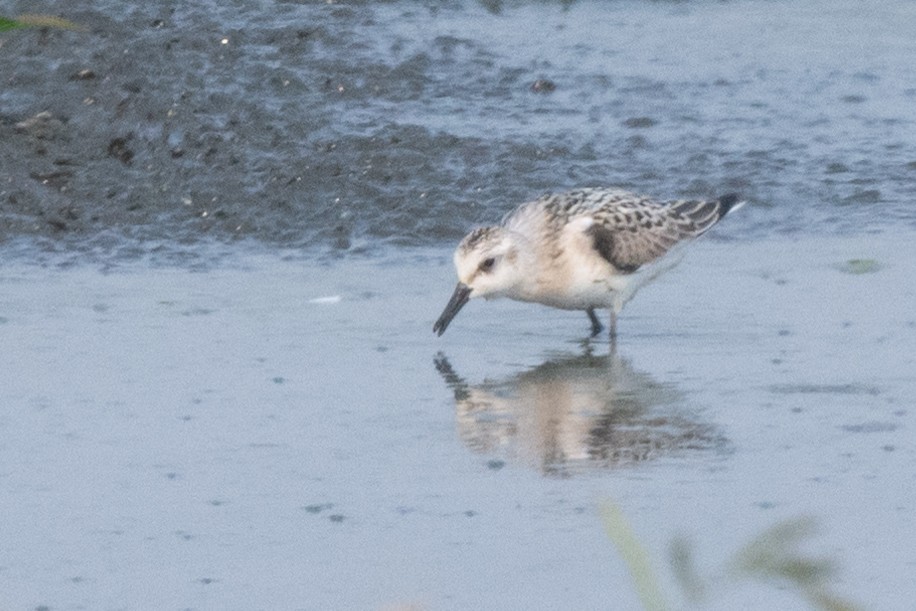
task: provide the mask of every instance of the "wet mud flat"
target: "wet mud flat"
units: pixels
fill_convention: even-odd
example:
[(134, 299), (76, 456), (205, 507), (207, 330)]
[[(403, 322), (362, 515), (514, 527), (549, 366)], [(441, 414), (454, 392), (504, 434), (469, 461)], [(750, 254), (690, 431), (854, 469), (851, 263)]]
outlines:
[(709, 197), (736, 190), (755, 203), (742, 222), (744, 232), (845, 231), (865, 226), (912, 225), (916, 156), (914, 127), (916, 18), (907, 2), (890, 2), (864, 14), (857, 2), (816, 2), (768, 7), (750, 3), (508, 3), (500, 9), (488, 3), (231, 3), (20, 2), (4, 4), (4, 13), (53, 13), (84, 26), (82, 31), (50, 30), (6, 32), (0, 39), (0, 134), (0, 241), (32, 237), (48, 250), (133, 256), (160, 250), (187, 252), (203, 241), (253, 239), (275, 246), (353, 252), (391, 245), (429, 246), (460, 237), (472, 223), (497, 218), (517, 203), (549, 191), (588, 186), (617, 185), (663, 197)]
[[(623, 313), (616, 355), (602, 342), (588, 342), (586, 316), (516, 303), (471, 303), (441, 339), (430, 328), (452, 285), (450, 262), (439, 250), (402, 250), (369, 259), (350, 258), (321, 264), (268, 252), (238, 253), (205, 271), (132, 263), (109, 269), (9, 264), (0, 275), (0, 384), (1, 589), (4, 604), (14, 608), (214, 607), (371, 608), (407, 603), (435, 609), (582, 607), (640, 608), (627, 567), (604, 532), (599, 508), (610, 500), (626, 515), (670, 592), (679, 592), (666, 568), (668, 544), (677, 533), (691, 536), (703, 567), (778, 520), (808, 514), (822, 526), (812, 546), (841, 565), (835, 590), (872, 608), (904, 609), (912, 599), (916, 451), (912, 441), (916, 331), (911, 233), (855, 238), (812, 238), (749, 242), (708, 240), (696, 245), (682, 265), (642, 292)], [(728, 588), (713, 599), (711, 608), (806, 608), (792, 592), (766, 586)]]

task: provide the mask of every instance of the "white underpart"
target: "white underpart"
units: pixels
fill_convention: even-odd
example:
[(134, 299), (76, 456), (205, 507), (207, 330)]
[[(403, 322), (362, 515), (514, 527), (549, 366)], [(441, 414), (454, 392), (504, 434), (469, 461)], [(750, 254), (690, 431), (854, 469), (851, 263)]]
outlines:
[(568, 309), (586, 309), (592, 307), (600, 307), (609, 308), (613, 305), (615, 293), (624, 288), (625, 284), (623, 277), (615, 275), (612, 266), (594, 250), (592, 237), (586, 231), (595, 224), (594, 218), (588, 216), (575, 219), (565, 226), (560, 240), (563, 250), (563, 257), (558, 263), (556, 273), (562, 274), (568, 283), (565, 294), (559, 295), (559, 302), (556, 307)]

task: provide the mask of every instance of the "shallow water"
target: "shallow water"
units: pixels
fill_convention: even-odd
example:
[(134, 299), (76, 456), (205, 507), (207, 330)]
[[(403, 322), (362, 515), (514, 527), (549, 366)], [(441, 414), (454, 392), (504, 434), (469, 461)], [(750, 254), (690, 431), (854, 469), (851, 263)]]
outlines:
[[(697, 245), (682, 266), (642, 293), (623, 313), (618, 354), (609, 359), (603, 342), (585, 342), (586, 316), (513, 303), (471, 303), (441, 339), (429, 329), (450, 288), (449, 265), (437, 251), (419, 251), (366, 261), (347, 260), (321, 265), (248, 253), (206, 273), (128, 264), (111, 271), (7, 265), (0, 281), (2, 360), (0, 475), (4, 549), (0, 572), (5, 601), (12, 607), (101, 608), (148, 606), (159, 608), (369, 608), (408, 603), (428, 608), (543, 608), (556, 606), (638, 608), (633, 582), (603, 529), (597, 508), (608, 499), (618, 504), (651, 556), (664, 585), (674, 592), (666, 559), (668, 543), (680, 532), (692, 536), (703, 564), (713, 566), (759, 531), (783, 518), (812, 514), (823, 527), (811, 547), (842, 564), (837, 590), (874, 608), (905, 609), (912, 599), (914, 505), (912, 429), (916, 327), (913, 260), (901, 257), (913, 235), (887, 235), (882, 240), (833, 238)], [(803, 608), (799, 598), (773, 587), (744, 587), (715, 596), (712, 608)], [(843, 265), (855, 257), (874, 260), (878, 271), (852, 275)]]
[[(836, 591), (873, 609), (911, 609), (916, 538), (913, 427), (916, 345), (914, 229), (916, 10), (903, 1), (862, 9), (858, 3), (638, 3), (332, 4), (244, 2), (228, 5), (91, 2), (11, 4), (2, 12), (53, 12), (88, 26), (86, 32), (17, 32), (0, 35), (0, 99), (0, 507), (0, 606), (14, 608), (430, 608), (641, 608), (637, 590), (599, 515), (606, 501), (620, 508), (649, 556), (670, 604), (684, 601), (666, 557), (673, 536), (690, 535), (702, 570), (709, 572), (760, 531), (784, 519), (810, 514), (823, 528), (806, 550), (839, 563)], [(618, 352), (587, 339), (586, 316), (515, 303), (470, 303), (440, 339), (430, 329), (455, 283), (450, 250), (471, 224), (495, 220), (518, 202), (552, 189), (613, 183), (668, 198), (741, 191), (750, 202), (689, 251), (685, 263), (639, 295), (622, 314)], [(807, 608), (800, 597), (777, 584), (742, 584), (714, 592), (710, 608)]]

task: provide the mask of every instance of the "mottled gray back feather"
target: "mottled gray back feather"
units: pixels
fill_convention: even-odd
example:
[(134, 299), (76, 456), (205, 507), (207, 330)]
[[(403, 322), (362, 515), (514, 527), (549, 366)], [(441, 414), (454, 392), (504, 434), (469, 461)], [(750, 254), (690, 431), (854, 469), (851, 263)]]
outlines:
[(663, 256), (680, 242), (700, 236), (715, 224), (738, 200), (737, 196), (729, 195), (713, 201), (676, 201), (661, 203), (645, 200), (629, 202), (616, 202), (611, 206), (595, 209), (592, 215), (596, 222), (587, 231), (594, 241), (594, 248), (618, 270), (625, 273), (631, 273)]
[[(545, 235), (554, 237), (545, 242), (545, 247), (555, 249), (553, 256), (559, 256), (561, 246), (556, 238), (572, 219), (587, 217), (594, 221), (586, 231), (592, 239), (595, 250), (620, 272), (631, 273), (663, 256), (680, 242), (700, 236), (726, 214), (739, 200), (733, 193), (712, 201), (680, 200), (661, 202), (618, 189), (588, 188), (557, 194), (548, 194), (509, 213), (503, 220), (503, 226), (513, 229), (544, 223)], [(468, 248), (487, 235), (471, 235), (466, 240)]]

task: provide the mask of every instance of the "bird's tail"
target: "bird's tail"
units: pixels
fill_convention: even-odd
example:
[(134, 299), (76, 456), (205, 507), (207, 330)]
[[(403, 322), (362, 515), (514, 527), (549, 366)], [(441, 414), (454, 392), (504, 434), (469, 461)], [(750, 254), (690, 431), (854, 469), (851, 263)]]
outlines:
[(718, 212), (720, 218), (732, 211), (741, 208), (746, 202), (740, 198), (740, 196), (736, 193), (730, 193), (720, 197), (716, 200), (719, 208)]
[(692, 225), (691, 234), (695, 237), (701, 235), (714, 225), (722, 218), (731, 211), (741, 207), (744, 203), (737, 194), (731, 193), (722, 196), (714, 200), (694, 200), (677, 202), (672, 205), (673, 209), (680, 215), (690, 220)]

